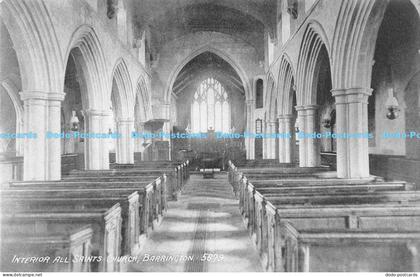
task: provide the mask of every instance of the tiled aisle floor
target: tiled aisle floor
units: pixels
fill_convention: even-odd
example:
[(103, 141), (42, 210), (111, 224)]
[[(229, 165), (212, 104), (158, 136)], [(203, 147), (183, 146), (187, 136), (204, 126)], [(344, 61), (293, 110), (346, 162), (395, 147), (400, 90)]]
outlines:
[[(177, 202), (169, 202), (169, 209), (161, 225), (155, 230), (147, 241), (138, 257), (138, 263), (131, 263), (128, 271), (176, 271), (180, 272), (221, 271), (262, 271), (258, 255), (247, 233), (238, 210), (238, 201), (234, 197), (230, 186), (227, 181), (227, 174), (220, 173), (215, 175), (215, 179), (205, 179), (200, 175), (191, 175), (189, 182), (185, 185), (182, 195)], [(211, 261), (200, 261), (206, 253), (216, 255), (210, 256)], [(151, 261), (152, 258), (166, 259), (166, 261)]]

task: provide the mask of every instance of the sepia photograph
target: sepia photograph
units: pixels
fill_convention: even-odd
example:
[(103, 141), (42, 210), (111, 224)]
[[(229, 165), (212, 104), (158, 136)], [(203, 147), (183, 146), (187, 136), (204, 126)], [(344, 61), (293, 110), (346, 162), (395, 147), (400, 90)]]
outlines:
[(115, 276), (154, 273), (218, 272), (228, 276), (233, 273), (304, 272), (304, 277), (321, 273), (355, 277), (361, 273), (385, 277), (420, 277), (420, 0), (0, 0), (0, 276), (23, 277), (59, 276), (66, 272), (74, 276), (90, 276), (96, 272), (106, 272)]

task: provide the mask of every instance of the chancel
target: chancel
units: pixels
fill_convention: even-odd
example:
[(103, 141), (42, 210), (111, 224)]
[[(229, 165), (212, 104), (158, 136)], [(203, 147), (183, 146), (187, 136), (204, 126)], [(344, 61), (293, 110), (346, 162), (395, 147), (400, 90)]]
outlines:
[(0, 4), (0, 122), (1, 253), (0, 272), (149, 272), (158, 271), (177, 272), (264, 271), (287, 272), (412, 272), (420, 270), (420, 0), (20, 0), (2, 0)]

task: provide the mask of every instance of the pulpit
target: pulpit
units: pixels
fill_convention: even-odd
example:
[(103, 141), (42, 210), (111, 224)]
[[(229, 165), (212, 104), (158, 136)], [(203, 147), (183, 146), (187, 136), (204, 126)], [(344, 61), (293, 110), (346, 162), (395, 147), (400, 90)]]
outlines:
[(149, 131), (152, 134), (156, 136), (151, 139), (151, 150), (150, 156), (151, 160), (155, 161), (160, 160), (169, 160), (170, 158), (169, 154), (170, 150), (169, 138), (165, 138), (160, 135), (163, 134), (163, 127), (165, 122), (170, 122), (166, 119), (153, 119), (145, 122), (145, 129)]

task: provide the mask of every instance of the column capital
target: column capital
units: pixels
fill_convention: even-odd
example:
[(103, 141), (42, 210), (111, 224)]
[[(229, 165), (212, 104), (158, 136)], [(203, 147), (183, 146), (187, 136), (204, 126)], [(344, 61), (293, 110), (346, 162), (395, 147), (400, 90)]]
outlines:
[(246, 102), (247, 105), (251, 105), (255, 104), (255, 100), (253, 99), (247, 99)]
[(332, 89), (331, 92), (332, 92), (332, 96), (335, 97), (336, 103), (337, 104), (361, 103), (366, 103), (366, 105), (368, 101), (368, 97), (371, 96), (373, 89), (369, 88), (362, 88), (357, 87), (357, 88), (336, 89)]
[(107, 110), (88, 109), (83, 111), (84, 116), (111, 116), (112, 114), (112, 112)]
[(279, 120), (290, 120), (294, 118), (296, 116), (292, 114), (284, 114), (282, 115), (278, 115), (277, 118)]
[(117, 120), (116, 120), (118, 124), (129, 124), (134, 123), (134, 118), (117, 118)]
[(53, 92), (35, 91), (23, 91), (19, 93), (22, 101), (35, 100), (54, 101), (63, 101), (65, 97), (65, 93), (63, 92)]
[(319, 107), (319, 105), (316, 105), (312, 104), (310, 105), (304, 105), (303, 108), (308, 111), (315, 110), (317, 110)]
[(305, 110), (305, 106), (301, 105), (299, 106), (295, 106), (295, 110), (299, 112), (301, 112)]

